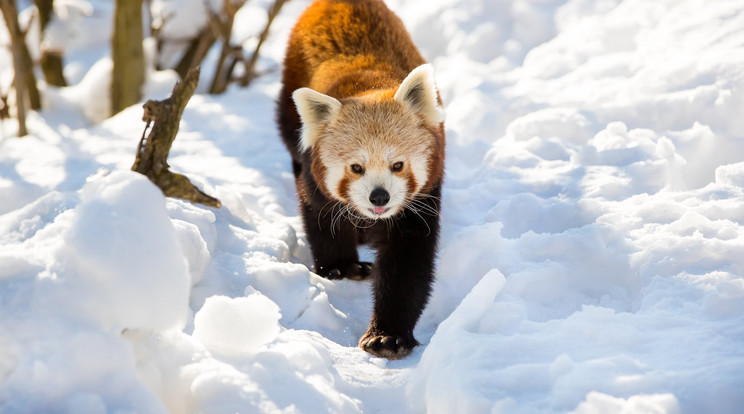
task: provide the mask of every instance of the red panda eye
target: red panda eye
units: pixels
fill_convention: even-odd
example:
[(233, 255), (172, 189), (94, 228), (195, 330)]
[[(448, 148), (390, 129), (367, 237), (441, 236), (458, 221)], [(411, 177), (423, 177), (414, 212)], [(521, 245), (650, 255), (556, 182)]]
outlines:
[(393, 164), (391, 170), (394, 172), (398, 172), (402, 170), (403, 168), (403, 162), (397, 162)]
[(352, 164), (351, 167), (352, 171), (355, 173), (360, 175), (364, 173), (364, 170), (362, 166), (358, 164)]

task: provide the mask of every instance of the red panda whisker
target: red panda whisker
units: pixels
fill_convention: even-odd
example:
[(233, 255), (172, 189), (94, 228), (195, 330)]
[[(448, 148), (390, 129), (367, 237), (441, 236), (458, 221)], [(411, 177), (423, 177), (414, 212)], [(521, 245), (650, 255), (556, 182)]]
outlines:
[[(320, 210), (319, 214), (318, 215), (320, 220), (321, 217), (324, 218), (328, 216), (328, 214), (332, 214), (334, 207), (339, 204), (339, 203), (340, 202), (331, 200), (324, 205), (323, 206)], [(330, 210), (324, 214), (323, 215), (323, 211), (329, 206), (331, 206)]]
[(412, 211), (417, 212), (421, 211), (428, 215), (432, 215), (436, 216), (438, 213), (436, 209), (420, 200), (412, 199), (407, 199), (406, 202), (405, 207), (412, 210)]
[(427, 232), (426, 236), (430, 235), (431, 233), (431, 229), (425, 218), (421, 215), (417, 209), (413, 208), (407, 208), (418, 217), (420, 218), (427, 228)]
[(338, 212), (334, 214), (333, 218), (331, 222), (331, 227), (332, 237), (335, 237), (335, 229), (337, 225), (340, 228), (341, 219), (345, 216), (344, 215), (346, 211), (349, 207), (340, 202), (338, 202), (334, 205), (334, 209), (338, 208)]
[(411, 197), (413, 199), (424, 198), (432, 200), (440, 201), (440, 197), (435, 196), (430, 194), (421, 193), (417, 193)]

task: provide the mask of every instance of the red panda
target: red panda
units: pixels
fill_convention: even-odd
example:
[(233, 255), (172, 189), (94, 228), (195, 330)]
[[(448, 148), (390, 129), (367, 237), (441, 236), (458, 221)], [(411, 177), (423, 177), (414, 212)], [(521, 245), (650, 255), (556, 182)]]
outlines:
[[(445, 140), (441, 99), (435, 85), (432, 67), (423, 59), (399, 18), (380, 0), (317, 0), (304, 12), (292, 30), (288, 43), (282, 76), (282, 87), (278, 100), (278, 124), (283, 139), (291, 155), (303, 222), (314, 261), (314, 272), (331, 279), (372, 279), (375, 308), (368, 329), (359, 342), (360, 347), (373, 355), (394, 359), (406, 357), (418, 343), (413, 336), (413, 330), (428, 300), (434, 275), (434, 266), (440, 226), (440, 199), (444, 168)], [(357, 247), (367, 243), (377, 252), (374, 264), (359, 261)]]

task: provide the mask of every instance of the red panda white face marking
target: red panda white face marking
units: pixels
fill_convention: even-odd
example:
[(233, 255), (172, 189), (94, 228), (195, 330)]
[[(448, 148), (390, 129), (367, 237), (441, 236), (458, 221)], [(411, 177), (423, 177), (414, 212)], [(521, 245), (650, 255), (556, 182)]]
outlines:
[(316, 176), (316, 181), (321, 182), (328, 195), (351, 206), (356, 214), (372, 219), (390, 218), (400, 212), (405, 206), (406, 202), (416, 196), (428, 179), (428, 163), (433, 147), (434, 138), (426, 128), (421, 126), (418, 118), (410, 114), (401, 106), (393, 102), (371, 103), (353, 101), (344, 104), (334, 122), (327, 126), (322, 136), (312, 149), (313, 157), (317, 157), (323, 167), (323, 176)]
[(326, 196), (349, 205), (356, 214), (371, 219), (383, 219), (395, 216), (420, 192), (429, 179), (430, 161), (435, 150), (436, 138), (432, 132), (443, 120), (442, 110), (438, 103), (430, 64), (413, 70), (390, 99), (391, 91), (383, 91), (341, 101), (307, 88), (300, 88), (292, 94), (303, 123), (301, 142), (301, 151), (311, 150), (313, 160), (312, 175)]
[[(348, 189), (343, 193), (344, 181), (332, 182), (327, 179), (328, 185), (332, 188), (335, 184), (340, 191), (337, 198), (347, 199), (349, 204), (354, 207), (357, 212), (368, 218), (386, 218), (396, 215), (405, 205), (406, 201), (414, 196), (420, 190), (419, 179), (424, 181), (428, 178), (420, 175), (417, 180), (413, 171), (407, 171), (406, 163), (410, 163), (415, 157), (398, 154), (399, 150), (391, 146), (376, 148), (363, 147), (355, 156), (347, 160), (346, 164), (351, 163), (352, 180), (348, 182)], [(379, 142), (375, 143), (385, 145)]]

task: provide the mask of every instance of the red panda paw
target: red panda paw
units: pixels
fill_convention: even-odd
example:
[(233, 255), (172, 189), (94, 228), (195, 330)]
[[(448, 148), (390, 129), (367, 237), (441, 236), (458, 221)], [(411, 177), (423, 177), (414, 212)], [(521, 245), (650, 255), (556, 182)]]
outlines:
[(332, 267), (321, 266), (316, 269), (317, 274), (326, 278), (334, 280), (347, 278), (348, 279), (361, 281), (369, 278), (372, 272), (372, 263), (366, 262), (360, 262), (356, 263), (352, 263), (346, 266)]
[(369, 353), (376, 356), (393, 360), (404, 358), (409, 355), (418, 343), (412, 336), (408, 336), (386, 335), (379, 333), (367, 331), (363, 337), (359, 340), (359, 347)]

